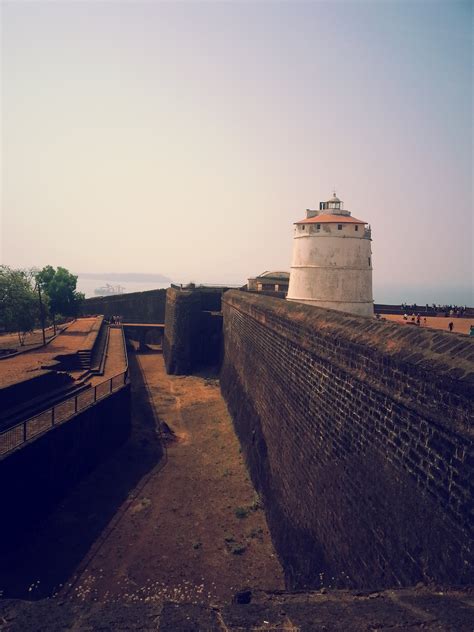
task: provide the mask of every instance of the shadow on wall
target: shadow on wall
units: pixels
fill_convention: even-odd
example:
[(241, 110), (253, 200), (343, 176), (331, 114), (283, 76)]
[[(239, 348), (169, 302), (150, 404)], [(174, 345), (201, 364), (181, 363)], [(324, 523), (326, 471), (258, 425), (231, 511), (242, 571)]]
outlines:
[(221, 299), (225, 288), (215, 288), (211, 291), (202, 289), (184, 290), (169, 288), (167, 292), (165, 324), (165, 330), (163, 340), (163, 353), (166, 367), (168, 374), (181, 375), (188, 375), (205, 368), (219, 365), (222, 353), (222, 324)]
[(321, 587), (377, 588), (428, 582), (456, 585), (473, 583), (471, 483), (473, 473), (471, 419), (472, 412), (474, 341), (437, 331), (403, 327), (399, 325), (245, 293), (231, 292), (224, 295), (224, 358), (220, 383), (255, 486), (264, 498), (269, 527), (290, 588)]
[[(132, 353), (129, 360), (132, 389), (132, 426), (130, 438), (111, 456), (93, 471), (89, 476), (76, 486), (62, 502), (39, 526), (24, 533), (20, 542), (13, 546), (8, 546), (0, 567), (0, 588), (3, 592), (3, 597), (37, 599), (47, 597), (53, 594), (70, 579), (71, 575), (139, 481), (158, 464), (163, 457), (163, 451), (155, 427), (154, 413), (149, 401), (144, 379), (136, 358)], [(39, 585), (30, 592), (28, 588), (39, 580)]]

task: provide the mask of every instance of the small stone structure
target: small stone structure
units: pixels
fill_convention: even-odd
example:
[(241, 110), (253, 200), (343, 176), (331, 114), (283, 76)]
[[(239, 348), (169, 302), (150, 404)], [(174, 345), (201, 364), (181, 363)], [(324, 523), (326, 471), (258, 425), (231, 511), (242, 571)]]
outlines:
[(289, 277), (289, 272), (279, 271), (267, 271), (254, 278), (248, 278), (247, 288), (249, 291), (280, 292), (286, 293), (288, 291)]

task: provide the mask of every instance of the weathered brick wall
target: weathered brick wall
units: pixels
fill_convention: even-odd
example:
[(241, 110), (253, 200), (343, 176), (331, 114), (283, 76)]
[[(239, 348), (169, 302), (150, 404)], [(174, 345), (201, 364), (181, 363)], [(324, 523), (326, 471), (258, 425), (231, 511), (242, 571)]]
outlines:
[(407, 585), (422, 581), (461, 583), (472, 581), (472, 523), (470, 519), (473, 465), (471, 420), (474, 377), (474, 341), (468, 337), (388, 323), (264, 297), (231, 291), (223, 295), (224, 353), (221, 382), (256, 488), (263, 494), (272, 535), (285, 568), (289, 587), (329, 585), (360, 587)]
[(199, 339), (200, 298), (198, 292), (168, 288), (166, 299), (165, 328), (163, 339), (163, 353), (167, 372), (171, 374), (187, 374), (191, 373), (196, 360), (197, 346)]
[(165, 322), (165, 330), (163, 340), (163, 352), (167, 372), (171, 374), (189, 374), (199, 368), (217, 365), (220, 359), (222, 335), (222, 317), (220, 313), (222, 289), (197, 289), (184, 290), (169, 288), (167, 292)]
[(122, 316), (124, 322), (163, 323), (165, 315), (166, 289), (157, 289), (148, 291), (131, 293), (113, 296), (97, 297), (86, 299), (81, 310), (85, 314), (103, 314), (106, 316)]

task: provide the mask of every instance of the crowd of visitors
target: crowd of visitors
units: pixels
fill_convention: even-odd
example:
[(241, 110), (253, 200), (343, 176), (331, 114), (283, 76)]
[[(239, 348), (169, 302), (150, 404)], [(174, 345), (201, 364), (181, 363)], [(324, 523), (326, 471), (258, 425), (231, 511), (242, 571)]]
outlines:
[(122, 320), (122, 317), (120, 316), (110, 316), (106, 319), (109, 323), (110, 324), (117, 325), (121, 324)]
[(405, 312), (403, 317), (404, 321), (409, 322), (409, 321), (419, 326), (422, 324), (426, 327), (427, 321), (426, 317), (423, 317), (423, 324), (422, 322), (420, 313), (415, 314), (415, 312), (412, 313), (411, 317)]

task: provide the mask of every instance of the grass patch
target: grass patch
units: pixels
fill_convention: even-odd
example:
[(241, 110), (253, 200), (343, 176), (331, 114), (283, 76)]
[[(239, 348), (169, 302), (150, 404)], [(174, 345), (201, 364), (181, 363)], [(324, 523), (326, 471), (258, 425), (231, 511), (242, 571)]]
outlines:
[(262, 504), (260, 496), (256, 493), (255, 493), (253, 502), (251, 503), (250, 508), (252, 511), (256, 511), (262, 508)]
[(249, 532), (248, 537), (252, 538), (253, 539), (258, 539), (262, 540), (264, 532), (262, 528), (257, 528), (253, 529)]
[(241, 555), (245, 552), (247, 547), (246, 546), (242, 544), (237, 543), (232, 546), (231, 545), (230, 552), (234, 555)]
[(247, 517), (249, 513), (249, 509), (245, 507), (240, 506), (236, 508), (234, 512), (236, 517), (240, 519), (243, 519)]

